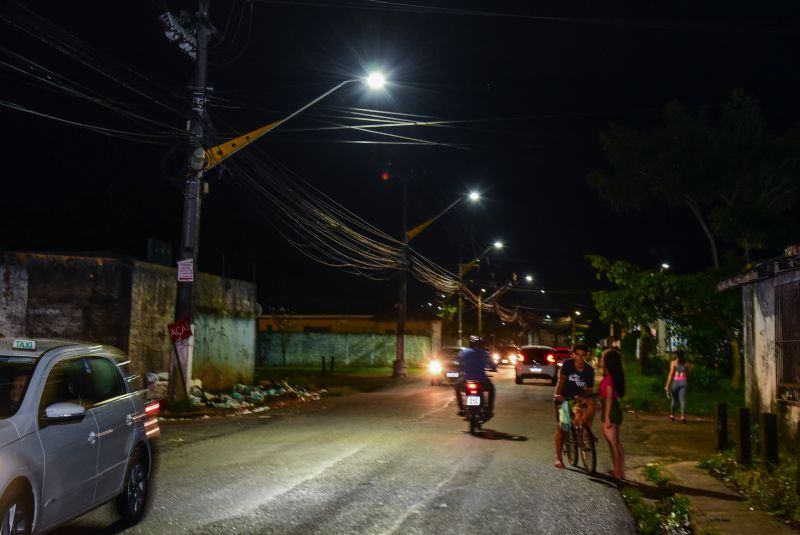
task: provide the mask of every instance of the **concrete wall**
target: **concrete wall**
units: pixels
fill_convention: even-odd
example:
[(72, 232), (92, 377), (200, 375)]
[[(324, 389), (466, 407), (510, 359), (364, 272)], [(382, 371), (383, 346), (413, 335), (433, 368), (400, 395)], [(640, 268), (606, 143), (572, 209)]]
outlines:
[[(373, 367), (390, 366), (395, 359), (396, 335), (376, 334), (314, 333), (280, 333), (258, 332), (259, 365), (279, 366), (283, 365), (283, 349), (285, 344), (287, 366), (320, 366), (323, 355), (328, 361), (331, 356), (335, 357), (336, 366)], [(417, 365), (431, 356), (434, 351), (432, 337), (426, 336), (406, 335), (406, 360), (409, 365)]]
[(194, 344), (193, 367), (193, 376), (202, 379), (204, 388), (212, 390), (225, 390), (238, 383), (252, 384), (254, 377), (256, 342), (256, 325), (253, 317), (242, 317), (205, 314), (199, 313), (195, 319), (196, 337)]
[(2, 253), (2, 276), (0, 300), (0, 310), (10, 312), (0, 320), (0, 332), (7, 337), (15, 336), (81, 339), (114, 345), (127, 351), (130, 304), (129, 282), (131, 274), (131, 264), (108, 258), (24, 253)]
[(755, 412), (763, 412), (778, 413), (785, 436), (794, 435), (800, 418), (800, 403), (794, 402), (779, 401), (777, 389), (776, 328), (776, 314), (775, 287), (785, 284), (800, 281), (800, 271), (790, 271), (743, 287), (744, 331), (744, 364), (746, 387), (745, 393), (747, 405)]
[[(6, 337), (18, 336), (81, 339), (114, 345), (129, 353), (134, 371), (167, 371), (171, 352), (167, 326), (173, 321), (176, 291), (175, 268), (121, 258), (22, 253), (1, 253), (0, 258), (0, 334)], [(213, 388), (227, 388), (238, 382), (252, 382), (255, 357), (256, 286), (251, 283), (200, 273), (196, 289), (199, 333), (194, 360), (198, 364), (193, 375)], [(224, 333), (227, 341), (223, 342), (220, 333)], [(201, 332), (207, 326), (209, 333)]]
[[(313, 331), (321, 332), (361, 334), (365, 333), (386, 334), (396, 334), (397, 324), (396, 320), (379, 320), (369, 315), (311, 315), (289, 314), (273, 314), (258, 316), (258, 331), (303, 332)], [(437, 320), (422, 320), (408, 319), (405, 326), (406, 334), (428, 336), (432, 334), (441, 340), (441, 322)]]

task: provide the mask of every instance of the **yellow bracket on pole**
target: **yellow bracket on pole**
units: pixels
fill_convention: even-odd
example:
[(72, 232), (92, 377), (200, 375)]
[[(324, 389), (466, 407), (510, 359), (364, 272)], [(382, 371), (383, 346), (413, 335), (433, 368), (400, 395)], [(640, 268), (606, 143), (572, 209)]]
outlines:
[(436, 218), (433, 218), (426, 221), (407, 231), (407, 238), (409, 241), (424, 230), (434, 222)]
[(265, 126), (206, 150), (205, 155), (206, 159), (204, 171), (211, 169), (225, 159), (234, 154), (249, 144), (258, 139), (278, 126), (286, 120), (282, 119)]

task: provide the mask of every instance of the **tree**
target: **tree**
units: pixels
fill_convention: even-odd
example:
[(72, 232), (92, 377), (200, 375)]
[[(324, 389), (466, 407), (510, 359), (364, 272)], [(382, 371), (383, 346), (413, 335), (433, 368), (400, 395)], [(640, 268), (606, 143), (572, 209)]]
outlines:
[(685, 206), (696, 220), (708, 243), (712, 267), (720, 267), (718, 241), (722, 240), (739, 246), (748, 261), (751, 251), (782, 244), (781, 222), (786, 220), (797, 201), (800, 135), (793, 131), (781, 137), (770, 135), (766, 130), (758, 102), (737, 89), (723, 108), (717, 124), (713, 125), (709, 114), (703, 109), (694, 116), (677, 103), (668, 103), (663, 113), (663, 127), (639, 131), (613, 124), (600, 135), (601, 146), (611, 167), (610, 173), (594, 172), (588, 179), (605, 200), (621, 208), (639, 208), (648, 201), (662, 202), (669, 206)]
[(597, 272), (597, 278), (604, 278), (614, 285), (616, 289), (593, 292), (592, 297), (601, 319), (605, 321), (617, 321), (627, 324), (650, 323), (659, 318), (668, 320), (687, 341), (691, 349), (707, 356), (718, 346), (720, 340), (725, 340), (730, 350), (731, 386), (739, 389), (742, 371), (739, 338), (741, 331), (741, 304), (735, 292), (716, 292), (716, 283), (724, 277), (724, 270), (712, 269), (697, 274), (679, 275), (666, 271), (647, 271), (625, 261), (611, 261), (601, 256), (589, 255), (588, 259)]

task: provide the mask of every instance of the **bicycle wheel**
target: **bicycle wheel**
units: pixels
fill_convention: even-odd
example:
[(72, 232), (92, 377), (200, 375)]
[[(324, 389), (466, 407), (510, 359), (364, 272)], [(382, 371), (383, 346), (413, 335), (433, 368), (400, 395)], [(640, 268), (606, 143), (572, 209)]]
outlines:
[(569, 431), (564, 431), (562, 446), (562, 458), (573, 466), (578, 466), (578, 450), (575, 435), (575, 428)]
[(589, 428), (582, 428), (581, 429), (577, 436), (577, 441), (582, 463), (585, 470), (589, 474), (594, 474), (596, 470), (596, 452), (594, 436)]

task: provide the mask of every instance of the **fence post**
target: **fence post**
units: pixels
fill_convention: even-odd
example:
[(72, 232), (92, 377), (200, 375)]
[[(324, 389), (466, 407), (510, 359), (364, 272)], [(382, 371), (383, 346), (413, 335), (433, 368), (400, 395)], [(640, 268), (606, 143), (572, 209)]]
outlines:
[(742, 465), (749, 466), (752, 460), (752, 448), (751, 437), (750, 410), (746, 407), (740, 407), (737, 411), (737, 429), (738, 433), (737, 462)]
[(761, 444), (763, 444), (763, 457), (765, 465), (770, 466), (777, 466), (779, 462), (778, 451), (778, 438), (777, 415), (773, 413), (762, 413), (762, 431)]
[(330, 372), (333, 376), (334, 372), (334, 368), (335, 356), (331, 356), (330, 359)]
[(326, 360), (325, 356), (323, 356), (321, 357), (322, 367), (322, 374), (324, 375), (326, 372)]
[(728, 424), (727, 405), (723, 402), (716, 402), (716, 416), (717, 438), (717, 450), (722, 451), (726, 449), (728, 442)]

